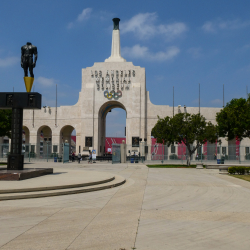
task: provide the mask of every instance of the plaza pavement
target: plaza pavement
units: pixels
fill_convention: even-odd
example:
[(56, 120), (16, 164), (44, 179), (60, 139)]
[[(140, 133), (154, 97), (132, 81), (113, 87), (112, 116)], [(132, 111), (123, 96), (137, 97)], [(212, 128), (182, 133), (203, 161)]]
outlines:
[[(32, 199), (0, 201), (0, 250), (10, 250), (66, 249), (73, 250), (117, 250), (121, 249), (152, 250), (205, 250), (209, 249), (230, 250), (244, 250), (250, 248), (250, 182), (243, 181), (229, 176), (219, 175), (218, 170), (196, 169), (148, 169), (144, 164), (117, 164), (113, 165), (108, 163), (96, 164), (88, 164), (84, 163), (78, 164), (45, 163), (45, 167), (52, 167), (61, 171), (74, 171), (79, 178), (81, 171), (89, 172), (93, 175), (95, 171), (104, 172), (108, 175), (120, 175), (128, 180), (124, 185), (106, 190), (80, 194)], [(32, 166), (41, 167), (42, 163), (37, 163)], [(45, 176), (41, 178), (52, 178)], [(61, 179), (65, 175), (61, 174)]]

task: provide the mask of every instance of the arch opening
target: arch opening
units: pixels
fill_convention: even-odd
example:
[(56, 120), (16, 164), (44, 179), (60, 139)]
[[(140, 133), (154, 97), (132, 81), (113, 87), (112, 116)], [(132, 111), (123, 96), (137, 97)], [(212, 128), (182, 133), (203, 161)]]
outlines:
[(112, 144), (115, 143), (122, 143), (122, 139), (126, 141), (126, 129), (127, 111), (123, 104), (117, 101), (109, 101), (102, 105), (99, 112), (99, 130), (98, 128), (99, 134), (98, 138), (99, 144), (98, 155), (105, 155), (111, 153), (109, 148), (112, 148)]
[[(40, 156), (40, 158), (44, 158), (49, 155), (51, 155), (52, 151), (52, 131), (50, 127), (46, 125), (44, 125), (39, 128), (37, 132), (37, 147), (36, 152), (37, 156)], [(35, 149), (31, 149), (31, 151), (35, 152)]]
[(70, 153), (74, 152), (75, 154), (76, 152), (76, 132), (74, 127), (70, 125), (66, 125), (61, 129), (60, 134), (60, 144), (59, 153), (60, 155), (63, 151), (63, 143), (67, 142), (68, 144), (69, 142)]

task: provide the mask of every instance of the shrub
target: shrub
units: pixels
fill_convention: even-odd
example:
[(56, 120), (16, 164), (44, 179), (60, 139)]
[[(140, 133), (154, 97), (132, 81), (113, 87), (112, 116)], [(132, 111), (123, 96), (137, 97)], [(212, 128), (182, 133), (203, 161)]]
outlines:
[(236, 172), (236, 167), (229, 167), (228, 169), (228, 173), (231, 174), (235, 174)]
[(239, 175), (244, 175), (245, 173), (249, 174), (250, 170), (250, 167), (238, 166), (232, 166), (234, 167), (229, 167), (228, 169), (228, 173), (231, 174), (235, 174), (237, 173)]
[(244, 175), (245, 171), (245, 167), (244, 167), (238, 166), (240, 167), (236, 167), (236, 173), (240, 175)]
[(179, 157), (175, 154), (172, 154), (168, 157), (172, 160), (177, 160), (178, 158)]

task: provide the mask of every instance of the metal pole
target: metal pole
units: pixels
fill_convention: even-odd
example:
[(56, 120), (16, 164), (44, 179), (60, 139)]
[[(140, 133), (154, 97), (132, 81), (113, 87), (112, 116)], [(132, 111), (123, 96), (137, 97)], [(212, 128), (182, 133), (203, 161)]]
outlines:
[(183, 163), (183, 144), (181, 144), (182, 152), (182, 165)]
[(30, 146), (30, 142), (29, 145), (29, 163), (30, 161), (30, 151), (31, 147)]
[(199, 84), (199, 115), (200, 113), (200, 82)]
[(239, 147), (239, 164), (241, 164), (240, 155), (240, 150), (241, 142), (240, 140)]
[(48, 140), (47, 142), (47, 163), (48, 161)]
[(55, 118), (55, 125), (57, 128), (57, 83), (56, 85), (56, 105)]
[(174, 85), (173, 87), (173, 118), (174, 116)]
[(224, 107), (224, 83), (223, 85), (223, 109)]
[(202, 151), (202, 145), (204, 144), (201, 144), (200, 154), (201, 156), (201, 164), (202, 162), (203, 158), (202, 160), (203, 156)]

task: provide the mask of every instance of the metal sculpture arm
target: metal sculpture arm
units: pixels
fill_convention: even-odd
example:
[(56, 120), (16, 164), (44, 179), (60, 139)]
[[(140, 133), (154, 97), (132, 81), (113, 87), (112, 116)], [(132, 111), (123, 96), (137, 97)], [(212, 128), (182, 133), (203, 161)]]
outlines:
[(37, 47), (34, 46), (34, 51), (33, 49), (34, 57), (33, 68), (35, 68), (37, 59), (38, 57)]
[(21, 47), (21, 66), (23, 69), (24, 56), (24, 49), (25, 48)]

